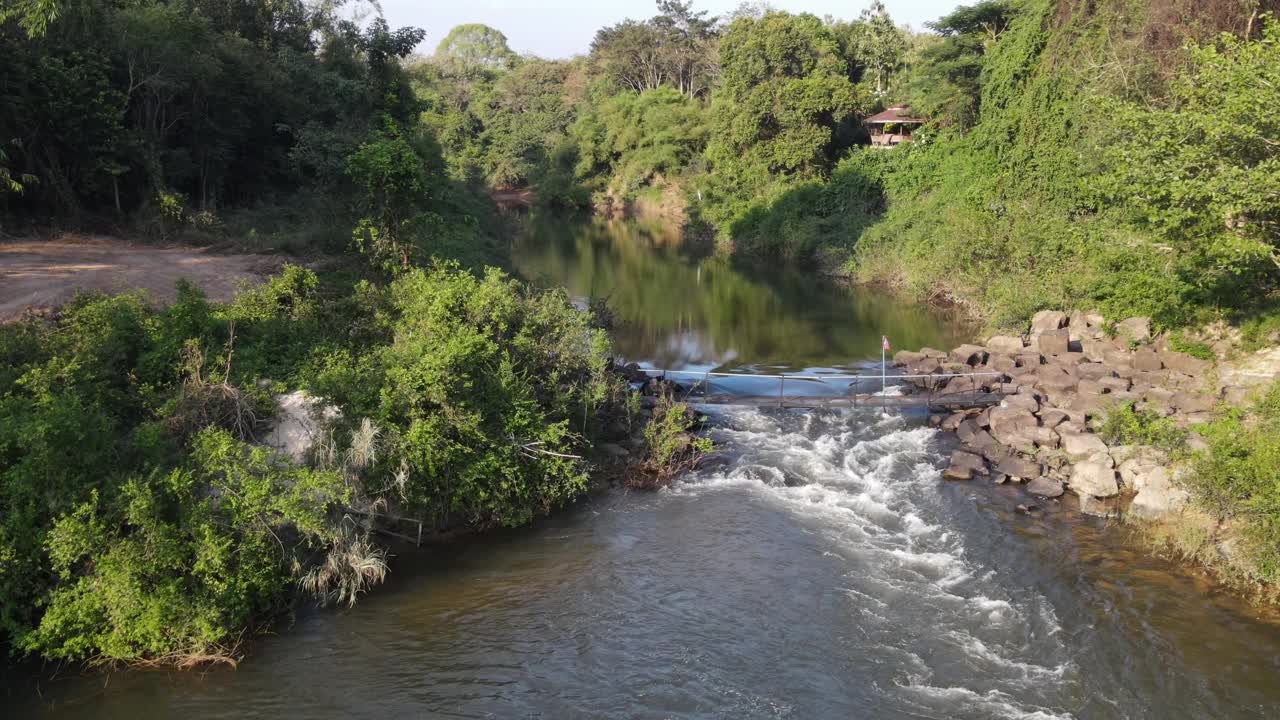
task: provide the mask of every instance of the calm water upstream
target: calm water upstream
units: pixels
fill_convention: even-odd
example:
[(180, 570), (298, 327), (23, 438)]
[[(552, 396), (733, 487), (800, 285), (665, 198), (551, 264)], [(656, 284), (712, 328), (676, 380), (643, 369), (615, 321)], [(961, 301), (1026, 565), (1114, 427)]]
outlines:
[[(1037, 519), (1018, 514), (1019, 490), (940, 481), (947, 440), (917, 418), (867, 410), (832, 414), (743, 409), (716, 413), (713, 434), (732, 460), (726, 467), (686, 477), (666, 492), (604, 494), (529, 528), (428, 550), (401, 549), (390, 581), (349, 611), (305, 610), (294, 625), (258, 642), (238, 671), (125, 673), (40, 680), (40, 699), (24, 681), (13, 684), (5, 717), (112, 718), (509, 718), (1259, 718), (1280, 716), (1280, 626), (1253, 608), (1211, 591), (1202, 580), (1124, 543), (1120, 532), (1053, 506)], [(694, 367), (843, 368), (872, 361), (883, 332), (903, 346), (946, 346), (965, 334), (921, 308), (861, 292), (830, 288), (802, 274), (737, 268), (685, 254), (660, 232), (645, 232), (634, 224), (542, 226), (517, 246), (517, 267), (529, 277), (568, 286), (576, 296), (608, 295), (618, 317), (621, 352), (632, 359)]]

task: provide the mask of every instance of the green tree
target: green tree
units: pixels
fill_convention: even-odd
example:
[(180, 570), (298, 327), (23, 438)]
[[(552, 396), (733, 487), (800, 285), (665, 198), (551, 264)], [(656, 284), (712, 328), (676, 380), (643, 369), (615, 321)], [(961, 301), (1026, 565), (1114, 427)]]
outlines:
[(454, 27), (441, 41), (435, 51), (436, 60), (457, 76), (470, 80), (497, 73), (509, 69), (517, 63), (518, 57), (509, 47), (506, 36), (498, 30), (483, 24), (465, 24)]
[(823, 176), (832, 164), (837, 150), (835, 131), (868, 104), (848, 78), (846, 66), (832, 31), (814, 16), (770, 12), (757, 20), (741, 18), (729, 26), (720, 43), (721, 86), (712, 98), (713, 131), (705, 154), (712, 165), (708, 215), (721, 224), (740, 214), (753, 199), (768, 196), (795, 182)]

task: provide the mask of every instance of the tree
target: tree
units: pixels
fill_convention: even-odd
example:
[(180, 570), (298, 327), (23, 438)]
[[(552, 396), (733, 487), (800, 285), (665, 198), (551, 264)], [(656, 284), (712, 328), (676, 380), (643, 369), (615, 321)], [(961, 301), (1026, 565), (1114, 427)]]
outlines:
[(739, 214), (755, 197), (772, 193), (771, 186), (785, 186), (799, 180), (823, 176), (834, 160), (836, 129), (868, 105), (847, 77), (847, 68), (831, 30), (816, 16), (768, 13), (758, 20), (741, 18), (730, 25), (720, 43), (721, 86), (713, 97), (713, 133), (706, 154), (713, 167), (712, 219), (723, 221)]
[(706, 11), (696, 12), (692, 10), (692, 3), (675, 0), (658, 0), (659, 15), (646, 21), (627, 20), (598, 31), (591, 45), (591, 56), (597, 68), (617, 84), (638, 93), (668, 84), (690, 98), (706, 92), (714, 72), (715, 18), (708, 18)]
[(483, 24), (464, 24), (455, 27), (440, 41), (435, 52), (436, 59), (459, 77), (471, 80), (512, 68), (518, 56), (510, 49), (506, 36), (498, 30)]
[(914, 109), (944, 127), (948, 126), (963, 130), (977, 123), (981, 97), (983, 57), (1006, 30), (1016, 11), (1007, 0), (985, 0), (972, 6), (964, 6), (928, 26), (940, 35), (922, 48), (907, 84), (907, 94)]
[(886, 91), (891, 75), (901, 67), (906, 50), (905, 33), (894, 24), (882, 2), (878, 0), (874, 0), (871, 6), (863, 11), (860, 16), (861, 37), (858, 52), (874, 75), (876, 95), (883, 95)]

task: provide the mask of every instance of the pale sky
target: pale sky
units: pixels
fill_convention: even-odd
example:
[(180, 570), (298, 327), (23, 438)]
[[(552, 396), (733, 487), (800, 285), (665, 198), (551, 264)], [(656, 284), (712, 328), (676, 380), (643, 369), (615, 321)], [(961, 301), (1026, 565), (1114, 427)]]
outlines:
[[(586, 52), (597, 29), (630, 18), (640, 20), (656, 15), (656, 1), (646, 0), (380, 0), (387, 22), (392, 26), (417, 26), (428, 32), (420, 51), (429, 53), (452, 27), (466, 23), (482, 23), (496, 28), (506, 35), (513, 50), (551, 58), (563, 58)], [(882, 0), (896, 23), (922, 30), (925, 22), (937, 19), (957, 6), (977, 0)], [(812, 13), (820, 17), (830, 15), (839, 19), (854, 19), (872, 0), (771, 0), (770, 5), (780, 10)], [(725, 15), (741, 4), (740, 0), (694, 0), (695, 10), (707, 10), (714, 15)]]

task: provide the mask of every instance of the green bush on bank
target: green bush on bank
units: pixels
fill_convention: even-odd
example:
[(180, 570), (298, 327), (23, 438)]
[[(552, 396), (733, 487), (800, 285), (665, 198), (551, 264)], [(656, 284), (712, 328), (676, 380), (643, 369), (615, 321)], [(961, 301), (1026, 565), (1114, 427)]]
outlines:
[(1275, 383), (1247, 410), (1231, 409), (1197, 430), (1209, 443), (1209, 450), (1200, 456), (1190, 477), (1192, 489), (1200, 505), (1222, 520), (1236, 520), (1242, 527), (1242, 554), (1254, 579), (1269, 583), (1280, 581), (1280, 383)]
[[(362, 284), (352, 292), (329, 296), (314, 273), (296, 267), (224, 304), (210, 303), (192, 286), (181, 285), (176, 303), (158, 311), (140, 294), (80, 297), (52, 320), (0, 326), (0, 632), (16, 652), (66, 660), (178, 662), (235, 657), (237, 642), (291, 604), (299, 580), (323, 595), (351, 599), (379, 573), (359, 579), (352, 548), (378, 553), (340, 519), (352, 503), (385, 502), (441, 525), (517, 525), (573, 499), (586, 488), (586, 466), (579, 456), (622, 387), (607, 374), (608, 338), (560, 292), (537, 292), (492, 270), (480, 278), (450, 266), (410, 271), (386, 287)], [(273, 407), (268, 390), (310, 387), (338, 404), (349, 427), (336, 428), (349, 446), (356, 428), (373, 436), (357, 471), (301, 468), (255, 444)]]

